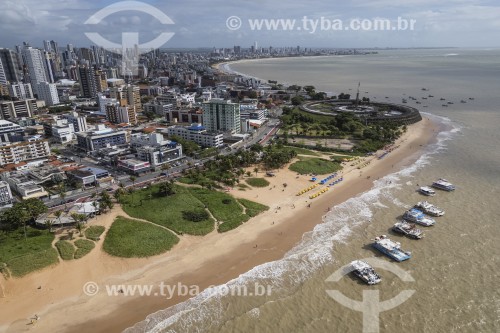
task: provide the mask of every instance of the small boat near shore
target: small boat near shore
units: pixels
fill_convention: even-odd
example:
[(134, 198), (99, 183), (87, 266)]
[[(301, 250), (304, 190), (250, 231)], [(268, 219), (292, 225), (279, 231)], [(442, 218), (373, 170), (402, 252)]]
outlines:
[(356, 260), (351, 262), (351, 268), (353, 273), (360, 279), (364, 282), (369, 285), (372, 285), (377, 284), (381, 282), (381, 278), (379, 274), (375, 272), (375, 270), (367, 263), (363, 261), (359, 260)]
[(422, 194), (428, 196), (434, 196), (436, 193), (433, 189), (427, 186), (423, 186), (425, 187), (420, 187), (418, 191)]
[(416, 204), (415, 207), (423, 210), (423, 212), (429, 215), (439, 217), (439, 216), (443, 216), (445, 213), (445, 211), (437, 207), (426, 201), (421, 201)]
[(396, 261), (401, 262), (407, 260), (411, 258), (411, 252), (402, 250), (400, 247), (401, 243), (390, 240), (386, 235), (382, 235), (375, 238), (374, 243), (372, 243), (372, 246), (390, 258)]
[(396, 223), (392, 228), (393, 231), (399, 234), (401, 234), (408, 237), (408, 238), (415, 239), (421, 239), (424, 235), (422, 230), (417, 228), (415, 224), (411, 223), (409, 223), (403, 220)]
[(435, 224), (435, 220), (431, 218), (426, 216), (421, 210), (414, 208), (412, 208), (404, 213), (403, 218), (404, 220), (415, 223), (425, 226), (431, 226)]
[(451, 191), (455, 190), (455, 186), (451, 183), (445, 179), (442, 179), (442, 178), (432, 183), (432, 187), (443, 190), (447, 191)]

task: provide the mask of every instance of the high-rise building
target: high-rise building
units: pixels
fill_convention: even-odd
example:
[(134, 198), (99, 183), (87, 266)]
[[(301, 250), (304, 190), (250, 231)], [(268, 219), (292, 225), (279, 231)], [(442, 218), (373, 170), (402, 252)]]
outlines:
[(121, 106), (135, 106), (135, 112), (138, 113), (142, 112), (142, 105), (140, 95), (140, 89), (138, 86), (130, 85), (124, 85), (126, 86), (114, 87), (110, 88), (110, 97), (117, 99)]
[(0, 60), (0, 85), (6, 86), (8, 82), (6, 76), (2, 62)]
[(3, 68), (5, 75), (7, 81), (12, 82), (20, 82), (22, 79), (22, 73), (20, 69), (21, 67), (18, 61), (18, 58), (15, 52), (9, 49), (4, 48), (0, 48), (0, 62)]
[(115, 104), (109, 103), (111, 104), (106, 105), (106, 117), (109, 122), (116, 124), (126, 123), (135, 124), (137, 123), (137, 118), (134, 106), (119, 106)]
[(24, 63), (27, 68), (30, 82), (31, 82), (33, 90), (38, 95), (38, 84), (42, 82), (48, 82), (47, 75), (45, 71), (44, 58), (40, 50), (31, 47), (26, 44), (22, 50), (22, 55)]
[(52, 106), (60, 103), (56, 86), (56, 84), (52, 83), (45, 82), (41, 82), (37, 84), (38, 97), (39, 99), (44, 100), (47, 106)]
[(54, 55), (50, 52), (44, 51), (43, 54), (44, 65), (47, 78), (47, 82), (51, 83), (55, 83), (55, 74), (54, 61), (55, 63)]
[(86, 98), (96, 98), (98, 90), (97, 89), (95, 74), (93, 69), (87, 66), (83, 66), (78, 68), (78, 76), (80, 83), (80, 87), (81, 95)]
[(17, 98), (21, 100), (29, 99), (33, 99), (34, 97), (31, 84), (29, 83), (24, 83), (18, 82), (16, 83), (10, 84), (8, 87), (10, 96), (13, 97)]
[(106, 72), (101, 70), (97, 70), (96, 72), (95, 70), (95, 79), (97, 92), (104, 92), (108, 87), (107, 80), (107, 76)]
[(225, 132), (240, 133), (241, 128), (240, 109), (240, 105), (227, 100), (219, 99), (213, 99), (203, 104), (203, 126), (210, 132), (216, 132), (221, 131)]

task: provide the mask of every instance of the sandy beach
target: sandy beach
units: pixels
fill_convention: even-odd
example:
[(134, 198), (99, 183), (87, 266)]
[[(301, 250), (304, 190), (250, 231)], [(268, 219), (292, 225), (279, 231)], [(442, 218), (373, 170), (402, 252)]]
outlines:
[[(224, 283), (260, 264), (281, 258), (288, 251), (299, 241), (304, 233), (311, 230), (322, 221), (322, 217), (331, 207), (372, 188), (373, 181), (412, 163), (418, 158), (423, 147), (432, 142), (440, 130), (438, 126), (425, 117), (421, 122), (408, 127), (408, 131), (395, 144), (400, 146), (381, 160), (370, 156), (371, 163), (360, 170), (349, 165), (343, 171), (344, 181), (318, 198), (311, 200), (308, 193), (297, 197), (296, 192), (311, 185), (310, 176), (299, 176), (285, 168), (277, 172), (275, 177), (267, 178), (271, 183), (270, 187), (241, 191), (234, 189), (230, 193), (237, 197), (245, 198), (271, 206), (270, 210), (256, 217), (234, 230), (223, 234), (215, 232), (203, 237), (180, 235), (180, 241), (173, 250), (162, 255), (143, 259), (123, 259), (112, 257), (102, 251), (102, 239), (90, 254), (79, 260), (61, 262), (57, 265), (18, 279), (0, 280), (0, 332), (119, 332), (144, 319), (147, 315), (185, 300), (188, 296), (169, 299), (154, 296), (142, 297), (108, 296), (103, 290), (105, 285), (124, 284), (157, 285), (161, 282), (172, 286), (180, 282), (186, 286), (196, 285), (202, 290), (208, 286)], [(89, 225), (103, 225), (108, 229), (117, 215), (128, 216), (117, 206), (110, 213), (91, 220)], [(96, 296), (88, 296), (83, 293), (83, 286), (90, 281), (95, 282), (102, 290)], [(36, 313), (40, 318), (35, 325), (27, 325)]]

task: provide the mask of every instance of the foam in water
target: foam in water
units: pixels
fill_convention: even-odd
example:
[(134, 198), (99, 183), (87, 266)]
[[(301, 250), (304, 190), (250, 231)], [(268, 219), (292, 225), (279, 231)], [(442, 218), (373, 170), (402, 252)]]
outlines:
[[(284, 255), (283, 259), (263, 264), (256, 267), (223, 285), (205, 290), (200, 294), (184, 302), (148, 316), (146, 320), (124, 332), (134, 332), (136, 327), (143, 332), (169, 332), (171, 326), (181, 327), (183, 331), (200, 332), (219, 325), (224, 321), (225, 308), (220, 291), (223, 288), (265, 280), (266, 284), (271, 284), (274, 296), (278, 290), (286, 294), (291, 284), (296, 286), (301, 284), (314, 272), (324, 265), (334, 261), (334, 245), (346, 242), (355, 227), (369, 222), (373, 215), (373, 205), (382, 206), (381, 199), (389, 200), (401, 207), (407, 206), (395, 197), (393, 192), (402, 186), (405, 177), (411, 177), (414, 172), (430, 164), (432, 156), (446, 148), (446, 141), (450, 140), (462, 128), (447, 118), (425, 114), (452, 129), (438, 134), (436, 143), (429, 146), (422, 155), (413, 165), (375, 181), (372, 189), (335, 207), (323, 217), (323, 223), (316, 225), (313, 231), (304, 234), (301, 242)], [(254, 307), (246, 313), (253, 318), (258, 318), (260, 311), (258, 307)]]

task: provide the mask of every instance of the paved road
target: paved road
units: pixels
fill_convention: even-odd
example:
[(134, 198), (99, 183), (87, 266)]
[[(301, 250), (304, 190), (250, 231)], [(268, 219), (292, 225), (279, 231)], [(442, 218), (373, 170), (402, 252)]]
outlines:
[[(76, 162), (86, 166), (106, 169), (115, 177), (116, 183), (108, 188), (115, 190), (119, 187), (119, 183), (123, 184), (125, 188), (131, 186), (140, 187), (153, 182), (164, 180), (178, 176), (186, 169), (190, 168), (194, 165), (201, 164), (216, 157), (211, 157), (198, 160), (187, 158), (183, 160), (183, 164), (171, 168), (166, 171), (157, 171), (144, 174), (138, 177), (133, 184), (129, 175), (116, 168), (97, 164), (90, 159), (85, 157), (80, 158), (68, 151), (63, 151), (63, 155), (74, 158)], [(232, 149), (224, 149), (219, 153), (225, 155), (234, 153), (240, 148), (246, 148), (258, 143), (265, 145), (275, 134), (279, 128), (280, 122), (278, 119), (272, 118), (263, 126), (254, 133), (251, 139), (244, 141)], [(68, 195), (64, 198), (68, 206), (74, 202), (88, 198), (97, 192), (108, 189), (104, 187), (99, 188), (90, 188), (84, 191)], [(65, 206), (62, 198), (56, 198), (43, 201), (50, 209), (60, 209)], [(191, 166), (187, 166), (187, 162), (191, 162)], [(164, 176), (166, 172), (169, 176)]]

